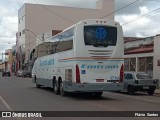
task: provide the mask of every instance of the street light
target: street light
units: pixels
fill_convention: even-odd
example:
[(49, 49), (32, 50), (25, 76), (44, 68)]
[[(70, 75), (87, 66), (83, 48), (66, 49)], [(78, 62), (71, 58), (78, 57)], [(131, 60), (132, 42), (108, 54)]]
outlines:
[[(29, 45), (28, 48), (28, 52), (27, 50), (28, 55), (28, 66), (30, 62), (29, 61), (34, 62), (34, 60), (31, 61), (31, 56), (29, 56), (33, 53), (35, 52), (32, 52), (36, 50), (34, 49), (31, 50), (33, 51), (30, 51), (30, 47), (31, 48), (35, 48), (36, 47), (31, 44), (34, 42), (35, 41), (37, 41), (32, 39), (32, 40), (33, 42), (32, 42), (31, 42), (30, 38), (31, 38), (29, 33), (28, 32), (32, 33), (37, 39), (43, 43), (44, 41), (44, 39), (39, 38), (33, 31), (26, 28), (25, 27), (24, 31), (29, 31), (27, 32), (29, 36), (28, 38), (29, 38), (28, 42), (30, 43), (28, 44), (22, 44), (25, 45)], [(39, 45), (37, 48), (37, 56), (38, 58), (38, 53)], [(43, 44), (42, 45), (46, 48), (48, 47)], [(21, 57), (21, 61), (22, 59), (22, 55), (19, 57)], [(22, 61), (21, 62), (21, 67), (22, 65)], [(31, 47), (30, 45), (31, 45), (33, 46)], [(23, 53), (21, 52), (20, 52), (21, 54)], [(25, 33), (25, 35), (26, 35), (26, 34)], [(25, 41), (26, 41), (26, 40), (25, 39)], [(33, 55), (34, 55), (35, 54), (33, 54)]]
[(15, 44), (14, 42), (14, 44), (10, 42), (7, 43), (10, 44), (14, 46)]
[[(29, 45), (28, 48), (26, 52), (27, 52), (28, 55), (27, 58), (28, 58), (28, 61), (26, 61), (28, 63), (28, 67), (29, 67), (30, 60), (31, 62), (35, 62), (33, 60), (31, 61), (31, 56), (30, 56), (33, 53), (33, 49), (32, 49), (32, 52), (30, 51), (30, 48), (35, 48), (35, 46), (32, 45), (33, 42), (34, 42), (35, 40), (33, 41), (33, 39), (32, 40), (33, 42), (32, 43), (30, 39), (31, 37), (30, 37), (30, 34), (28, 33), (29, 36), (28, 38), (29, 38), (28, 42), (29, 42), (29, 44), (23, 44), (23, 45)], [(41, 39), (32, 30), (29, 30), (29, 29), (24, 29), (24, 31), (27, 31), (33, 34), (38, 40), (41, 41), (42, 43), (44, 42), (43, 39)], [(21, 55), (21, 59), (22, 59), (22, 55)], [(32, 47), (30, 45), (32, 45)], [(44, 46), (46, 47), (45, 45)], [(26, 41), (26, 40), (25, 40)], [(22, 54), (22, 53), (21, 53)], [(38, 55), (38, 54), (37, 54)], [(27, 67), (27, 66), (26, 67)], [(29, 68), (28, 69), (29, 69)]]

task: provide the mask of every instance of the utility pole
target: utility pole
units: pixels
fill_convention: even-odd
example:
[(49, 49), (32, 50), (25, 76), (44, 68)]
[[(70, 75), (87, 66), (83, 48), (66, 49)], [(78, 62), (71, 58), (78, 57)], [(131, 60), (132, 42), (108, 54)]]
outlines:
[(2, 54), (2, 72), (3, 70), (3, 52)]

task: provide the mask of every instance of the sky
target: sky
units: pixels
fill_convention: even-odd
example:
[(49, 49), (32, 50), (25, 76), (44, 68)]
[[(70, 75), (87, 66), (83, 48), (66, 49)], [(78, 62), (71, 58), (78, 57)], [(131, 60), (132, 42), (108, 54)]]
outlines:
[[(124, 9), (120, 10), (123, 7), (137, 0), (115, 0), (115, 11), (118, 10), (118, 12), (115, 12), (115, 20), (119, 22), (123, 26), (124, 36), (131, 37), (144, 37), (155, 36), (156, 34), (160, 34), (160, 5), (160, 0), (140, 0), (129, 6)], [(37, 3), (50, 5), (67, 6), (71, 7), (90, 8), (95, 8), (96, 6), (96, 0), (0, 0), (0, 55), (5, 50), (11, 48), (14, 43), (15, 45), (16, 37), (16, 33), (18, 30), (18, 11), (22, 6), (25, 3)], [(139, 17), (144, 15), (149, 13), (151, 13), (150, 14), (140, 18)], [(152, 12), (154, 10), (158, 10), (154, 12)]]

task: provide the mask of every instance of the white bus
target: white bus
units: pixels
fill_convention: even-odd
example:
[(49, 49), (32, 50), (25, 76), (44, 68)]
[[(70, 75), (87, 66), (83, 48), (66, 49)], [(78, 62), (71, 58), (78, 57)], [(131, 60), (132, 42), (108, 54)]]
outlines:
[(96, 96), (101, 96), (104, 91), (118, 91), (122, 89), (123, 85), (123, 79), (124, 73), (123, 69), (124, 61), (123, 57), (124, 53), (124, 45), (122, 29), (118, 22), (105, 20), (101, 19), (85, 20), (81, 21), (74, 25), (66, 29), (60, 33), (54, 36), (49, 40), (52, 44), (52, 50), (51, 54), (46, 56), (40, 57), (35, 61), (32, 71), (32, 78), (34, 83), (36, 83), (36, 87), (45, 86), (53, 88), (55, 94), (60, 94), (64, 96), (69, 92), (85, 92), (94, 94)]

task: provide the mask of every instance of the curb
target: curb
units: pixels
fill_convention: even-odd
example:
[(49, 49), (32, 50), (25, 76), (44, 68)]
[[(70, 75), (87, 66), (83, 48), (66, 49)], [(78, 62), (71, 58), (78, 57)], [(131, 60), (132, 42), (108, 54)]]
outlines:
[(155, 92), (155, 94), (160, 94), (160, 89), (156, 89)]

